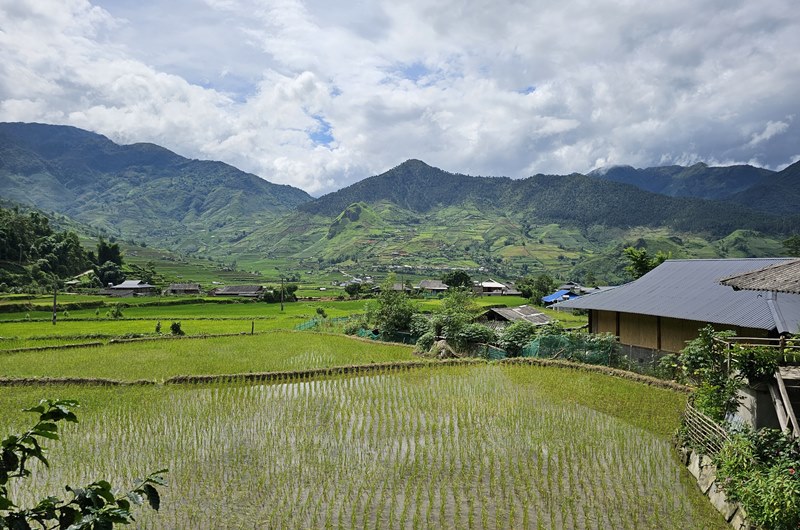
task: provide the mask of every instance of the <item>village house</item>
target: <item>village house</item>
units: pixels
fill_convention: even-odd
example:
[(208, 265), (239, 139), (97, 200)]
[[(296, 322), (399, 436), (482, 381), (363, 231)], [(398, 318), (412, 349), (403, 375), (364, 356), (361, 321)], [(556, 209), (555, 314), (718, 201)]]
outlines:
[(164, 292), (165, 295), (200, 295), (201, 291), (200, 284), (198, 283), (172, 283)]
[(567, 310), (580, 309), (589, 311), (589, 330), (594, 333), (610, 333), (617, 336), (627, 355), (640, 361), (651, 360), (666, 352), (676, 353), (685, 347), (686, 342), (697, 337), (699, 329), (711, 323), (717, 330), (732, 330), (743, 337), (776, 337), (782, 334), (799, 332), (800, 324), (800, 294), (781, 294), (777, 296), (762, 292), (735, 290), (719, 283), (721, 279), (754, 270), (791, 261), (785, 258), (748, 258), (742, 259), (668, 260), (637, 280), (621, 286), (588, 294), (575, 299), (557, 303), (553, 308)]
[(446, 292), (448, 290), (449, 286), (439, 280), (421, 280), (417, 288), (421, 292), (429, 294), (438, 294)]
[(258, 285), (233, 285), (231, 286), (226, 286), (217, 288), (208, 293), (217, 296), (232, 296), (254, 298), (262, 297), (265, 291), (264, 286)]
[(512, 323), (520, 320), (524, 320), (536, 325), (542, 325), (550, 322), (550, 318), (533, 306), (525, 305), (508, 308), (490, 308), (481, 316), (480, 320), (489, 322), (504, 323)]
[(140, 280), (126, 280), (117, 285), (110, 285), (105, 293), (115, 297), (122, 297), (143, 296), (154, 295), (156, 291), (156, 287)]

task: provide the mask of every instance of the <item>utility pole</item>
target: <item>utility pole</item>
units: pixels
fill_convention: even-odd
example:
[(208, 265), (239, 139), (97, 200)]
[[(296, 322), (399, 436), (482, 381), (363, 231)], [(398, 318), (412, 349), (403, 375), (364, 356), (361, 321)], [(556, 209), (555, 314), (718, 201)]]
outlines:
[(281, 312), (285, 311), (284, 310), (284, 279), (282, 275), (281, 276), (281, 289), (280, 296)]
[(57, 296), (58, 284), (56, 279), (54, 276), (53, 287), (53, 296), (52, 323), (55, 327), (57, 320)]

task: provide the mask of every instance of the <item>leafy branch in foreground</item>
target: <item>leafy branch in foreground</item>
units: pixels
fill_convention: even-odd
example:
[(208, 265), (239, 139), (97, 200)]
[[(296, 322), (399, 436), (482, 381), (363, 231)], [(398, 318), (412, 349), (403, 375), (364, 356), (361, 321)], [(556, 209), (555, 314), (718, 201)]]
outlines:
[(81, 488), (66, 486), (65, 490), (72, 494), (72, 499), (64, 500), (51, 496), (42, 499), (33, 508), (21, 509), (9, 497), (9, 482), (13, 479), (21, 479), (31, 476), (30, 463), (36, 459), (49, 468), (49, 462), (45, 455), (46, 450), (41, 444), (41, 440), (59, 440), (58, 421), (77, 423), (77, 418), (72, 409), (79, 407), (78, 402), (73, 400), (42, 400), (38, 405), (23, 411), (39, 414), (39, 419), (31, 429), (20, 435), (10, 435), (2, 441), (0, 457), (0, 529), (21, 530), (31, 529), (34, 523), (43, 529), (86, 530), (104, 530), (113, 528), (114, 524), (127, 524), (135, 520), (130, 507), (144, 504), (145, 499), (154, 510), (160, 509), (160, 496), (156, 486), (166, 486), (163, 476), (168, 470), (159, 470), (142, 479), (137, 480), (134, 488), (123, 494), (115, 494), (110, 483), (104, 480), (99, 480)]

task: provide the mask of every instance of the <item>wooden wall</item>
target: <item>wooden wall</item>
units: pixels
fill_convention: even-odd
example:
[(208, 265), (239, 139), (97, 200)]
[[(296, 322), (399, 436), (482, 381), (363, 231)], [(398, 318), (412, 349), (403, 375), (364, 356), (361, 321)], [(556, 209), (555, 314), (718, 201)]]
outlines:
[[(705, 322), (677, 319), (608, 311), (600, 311), (592, 310), (590, 317), (590, 328), (593, 333), (610, 333), (618, 336), (621, 344), (677, 353), (684, 348), (687, 342), (697, 337), (699, 329), (705, 326)], [(768, 332), (764, 330), (723, 325), (714, 325), (716, 330), (733, 330), (741, 337), (768, 337)]]

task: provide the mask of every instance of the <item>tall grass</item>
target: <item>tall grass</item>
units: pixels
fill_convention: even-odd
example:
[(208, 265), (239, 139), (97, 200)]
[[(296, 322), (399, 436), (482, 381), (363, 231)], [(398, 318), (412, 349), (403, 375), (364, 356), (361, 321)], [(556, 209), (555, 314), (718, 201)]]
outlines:
[[(0, 389), (0, 406), (23, 407), (45, 393), (74, 397), (86, 402), (80, 424), (71, 426), (51, 452), (52, 470), (34, 473), (33, 489), (39, 494), (58, 493), (65, 483), (81, 483), (103, 476), (121, 484), (151, 469), (170, 467), (170, 483), (159, 514), (142, 513), (138, 524), (144, 528), (722, 528), (724, 523), (686, 477), (667, 436), (636, 425), (632, 407), (652, 407), (652, 401), (630, 399), (652, 393), (659, 397), (657, 406), (679, 411), (685, 396), (620, 380), (622, 392), (615, 394), (610, 384), (601, 399), (624, 399), (614, 417), (586, 405), (594, 392), (568, 381), (573, 372), (549, 368), (484, 366), (439, 368), (373, 376), (304, 381), (277, 385), (224, 385), (106, 389), (80, 387)], [(18, 413), (0, 418), (0, 432), (24, 425)], [(27, 490), (14, 493), (29, 501), (35, 496)], [(609, 377), (585, 373), (589, 383)], [(560, 385), (572, 390), (573, 399), (565, 392), (552, 391)]]

